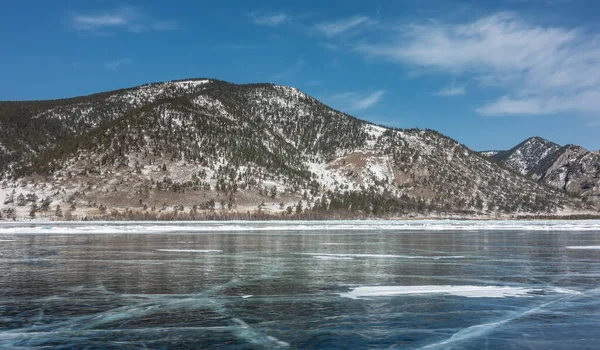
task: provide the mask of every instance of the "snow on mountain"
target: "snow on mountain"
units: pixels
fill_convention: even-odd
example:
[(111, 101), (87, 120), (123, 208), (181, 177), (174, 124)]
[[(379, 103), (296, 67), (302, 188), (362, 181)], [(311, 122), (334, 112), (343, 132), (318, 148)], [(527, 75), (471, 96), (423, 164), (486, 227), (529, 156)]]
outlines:
[(501, 151), (492, 150), (488, 150), (490, 151), (484, 151), (478, 152), (483, 156), (488, 158), (494, 156), (500, 152)]
[(181, 94), (191, 93), (199, 90), (200, 87), (210, 83), (210, 80), (206, 79), (202, 79), (198, 80), (187, 80), (150, 84), (141, 86), (138, 88), (130, 89), (123, 93), (116, 93), (108, 98), (108, 102), (125, 102), (134, 107), (138, 107), (144, 104), (150, 103), (162, 98), (177, 96)]
[(199, 92), (215, 81), (208, 79), (190, 79), (186, 80), (147, 84), (137, 87), (113, 91), (86, 96), (65, 99), (46, 101), (0, 102), (0, 141), (4, 146), (4, 151), (0, 153), (0, 175), (13, 165), (24, 161), (42, 150), (55, 146), (59, 141), (71, 138), (94, 129), (105, 123), (124, 117), (128, 112), (159, 100), (173, 98)]
[(535, 176), (545, 183), (553, 187), (562, 189), (568, 192), (582, 196), (586, 200), (597, 204), (600, 203), (600, 152), (590, 152), (580, 146), (569, 145), (564, 147), (558, 152), (553, 160), (548, 166), (539, 169)]
[(497, 160), (506, 167), (522, 175), (528, 175), (537, 165), (553, 155), (560, 149), (559, 145), (538, 137), (533, 137), (524, 141), (509, 151), (499, 151), (492, 155), (491, 158)]
[(591, 152), (579, 146), (569, 145), (562, 147), (554, 143), (540, 138), (535, 137), (526, 140), (509, 151), (500, 151), (490, 155), (481, 154), (497, 161), (504, 167), (552, 187), (576, 195), (583, 197), (585, 201), (599, 205), (600, 201), (600, 151)]
[(376, 140), (380, 138), (382, 135), (387, 129), (384, 127), (369, 124), (365, 124), (364, 127), (365, 131), (368, 135), (368, 138), (367, 143), (368, 147), (374, 147)]

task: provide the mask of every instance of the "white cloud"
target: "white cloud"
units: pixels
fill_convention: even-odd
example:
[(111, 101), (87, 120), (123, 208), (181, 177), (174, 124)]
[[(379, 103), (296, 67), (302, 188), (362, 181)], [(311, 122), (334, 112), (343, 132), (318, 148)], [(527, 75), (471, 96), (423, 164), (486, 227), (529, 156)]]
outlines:
[(381, 101), (386, 91), (384, 90), (380, 90), (367, 94), (352, 92), (341, 93), (333, 96), (329, 99), (336, 105), (341, 106), (342, 111), (357, 111), (364, 110), (370, 108), (376, 104)]
[(90, 15), (76, 15), (73, 17), (73, 21), (78, 28), (84, 30), (95, 29), (103, 27), (110, 27), (127, 26), (129, 22), (127, 18), (121, 14), (105, 14), (96, 16)]
[(463, 85), (450, 85), (436, 92), (434, 95), (447, 97), (454, 96), (461, 96), (466, 94), (466, 87)]
[(600, 127), (600, 120), (594, 120), (590, 121), (587, 121), (589, 122), (585, 123), (586, 126), (595, 127)]
[(118, 60), (105, 63), (105, 67), (110, 70), (116, 71), (117, 70), (121, 67), (125, 65), (129, 65), (133, 63), (133, 60), (129, 58), (123, 58)]
[(372, 57), (377, 57), (411, 66), (452, 75), (470, 75), (483, 86), (494, 86), (506, 89), (505, 95), (476, 110), (485, 115), (514, 115), (568, 113), (597, 113), (600, 108), (600, 36), (591, 34), (580, 28), (547, 27), (529, 23), (512, 13), (500, 13), (465, 24), (448, 24), (430, 23), (423, 25), (411, 25), (396, 33), (396, 40), (376, 43), (363, 43), (356, 46), (355, 50)]
[(578, 93), (574, 93), (558, 95), (548, 95), (516, 98), (504, 96), (476, 110), (481, 114), (487, 116), (526, 115), (546, 115), (563, 113), (578, 112), (589, 114), (600, 113), (600, 89), (593, 89)]
[(259, 25), (275, 27), (279, 26), (283, 24), (289, 20), (288, 15), (282, 12), (271, 14), (267, 14), (254, 12), (249, 15), (252, 19), (254, 24)]
[(360, 110), (369, 108), (371, 107), (380, 101), (385, 93), (385, 91), (384, 90), (380, 90), (365, 96), (354, 101), (351, 106), (352, 109)]
[(329, 37), (332, 37), (340, 35), (358, 27), (362, 25), (372, 25), (378, 23), (366, 16), (355, 16), (353, 17), (336, 21), (326, 22), (320, 23), (314, 26), (317, 31)]
[(109, 12), (90, 14), (73, 13), (70, 17), (70, 21), (73, 28), (80, 31), (93, 32), (100, 33), (111, 30), (124, 30), (132, 32), (142, 32), (148, 30), (155, 30), (160, 31), (176, 29), (176, 23), (172, 21), (157, 21), (145, 15), (138, 9), (131, 7), (125, 7)]

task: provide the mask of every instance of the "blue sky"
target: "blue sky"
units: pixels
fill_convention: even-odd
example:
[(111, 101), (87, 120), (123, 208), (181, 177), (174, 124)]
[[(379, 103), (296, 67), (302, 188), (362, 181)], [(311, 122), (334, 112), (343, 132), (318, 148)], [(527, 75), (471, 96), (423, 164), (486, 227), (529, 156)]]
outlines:
[(455, 1), (429, 0), (364, 1), (308, 0), (291, 2), (224, 0), (212, 2), (202, 1), (22, 1), (4, 2), (0, 16), (0, 100), (48, 99), (82, 95), (151, 82), (196, 77), (210, 77), (238, 83), (267, 82), (294, 86), (332, 106), (363, 119), (390, 126), (433, 128), (476, 150), (509, 148), (530, 136), (541, 136), (561, 144), (576, 143), (595, 150), (600, 148), (600, 24), (597, 20), (600, 2), (581, 0), (489, 0)]

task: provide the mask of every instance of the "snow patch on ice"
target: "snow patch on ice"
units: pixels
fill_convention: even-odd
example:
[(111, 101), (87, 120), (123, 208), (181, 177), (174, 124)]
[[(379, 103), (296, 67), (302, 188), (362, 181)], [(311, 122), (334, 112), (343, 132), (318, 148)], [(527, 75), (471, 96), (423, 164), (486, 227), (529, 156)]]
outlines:
[(187, 249), (156, 249), (157, 251), (166, 252), (176, 252), (195, 253), (220, 253), (223, 251), (221, 250), (207, 250)]
[(323, 255), (313, 255), (313, 259), (314, 258), (321, 260), (354, 260), (354, 258), (353, 257), (341, 256)]
[(582, 294), (581, 292), (574, 290), (558, 287), (554, 287), (556, 288), (552, 288), (552, 291), (560, 294), (566, 294), (577, 295)]
[(544, 290), (520, 287), (500, 286), (464, 286), (442, 285), (425, 285), (421, 286), (362, 286), (355, 288), (348, 292), (344, 293), (340, 293), (340, 296), (353, 299), (373, 297), (398, 296), (401, 295), (417, 295), (436, 294), (449, 295), (473, 298), (492, 298), (515, 297), (531, 296), (531, 293), (540, 292)]
[(566, 249), (575, 250), (600, 250), (600, 246), (567, 246)]
[(343, 253), (338, 254), (326, 253), (295, 253), (301, 255), (310, 255), (316, 257), (327, 258), (325, 257), (334, 258), (348, 258), (346, 257), (355, 258), (380, 258), (385, 259), (389, 258), (410, 259), (432, 259), (436, 260), (443, 259), (461, 259), (466, 257), (464, 256), (416, 256), (408, 255), (386, 254), (365, 254)]

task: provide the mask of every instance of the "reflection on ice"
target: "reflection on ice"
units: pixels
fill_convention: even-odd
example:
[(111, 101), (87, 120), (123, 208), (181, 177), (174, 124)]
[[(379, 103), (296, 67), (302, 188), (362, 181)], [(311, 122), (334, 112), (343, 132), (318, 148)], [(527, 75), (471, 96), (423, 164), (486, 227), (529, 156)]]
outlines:
[(341, 258), (363, 258), (400, 259), (432, 259), (436, 260), (443, 259), (462, 259), (466, 256), (423, 256), (408, 255), (388, 254), (365, 254), (343, 253), (338, 254), (328, 253), (295, 253), (301, 255), (308, 255), (316, 257), (321, 259), (325, 259), (330, 258), (330, 259)]
[(354, 258), (353, 257), (341, 256), (323, 255), (313, 255), (313, 259), (314, 258), (321, 260), (354, 260)]
[(216, 250), (210, 249), (206, 250), (192, 249), (156, 249), (156, 251), (167, 252), (176, 252), (195, 253), (220, 253), (223, 251), (221, 250)]
[(575, 250), (600, 250), (600, 246), (567, 246), (566, 248), (568, 249)]
[[(32, 302), (44, 302), (40, 309), (18, 313), (14, 320), (17, 324), (29, 318), (34, 322), (21, 328), (5, 329), (0, 333), (0, 349), (13, 348), (95, 348), (92, 344), (99, 344), (99, 348), (123, 349), (140, 348), (172, 348), (164, 344), (179, 344), (184, 348), (208, 348), (234, 344), (240, 344), (240, 348), (278, 349), (289, 347), (288, 343), (266, 334), (233, 314), (221, 297), (212, 294), (217, 290), (208, 290), (206, 294), (176, 295), (123, 294), (111, 292), (102, 287), (90, 288), (81, 286), (72, 288), (68, 294), (37, 299)], [(51, 310), (56, 309), (64, 310), (64, 316), (45, 315), (44, 309)], [(88, 303), (93, 300), (101, 304), (100, 309), (93, 309)]]

